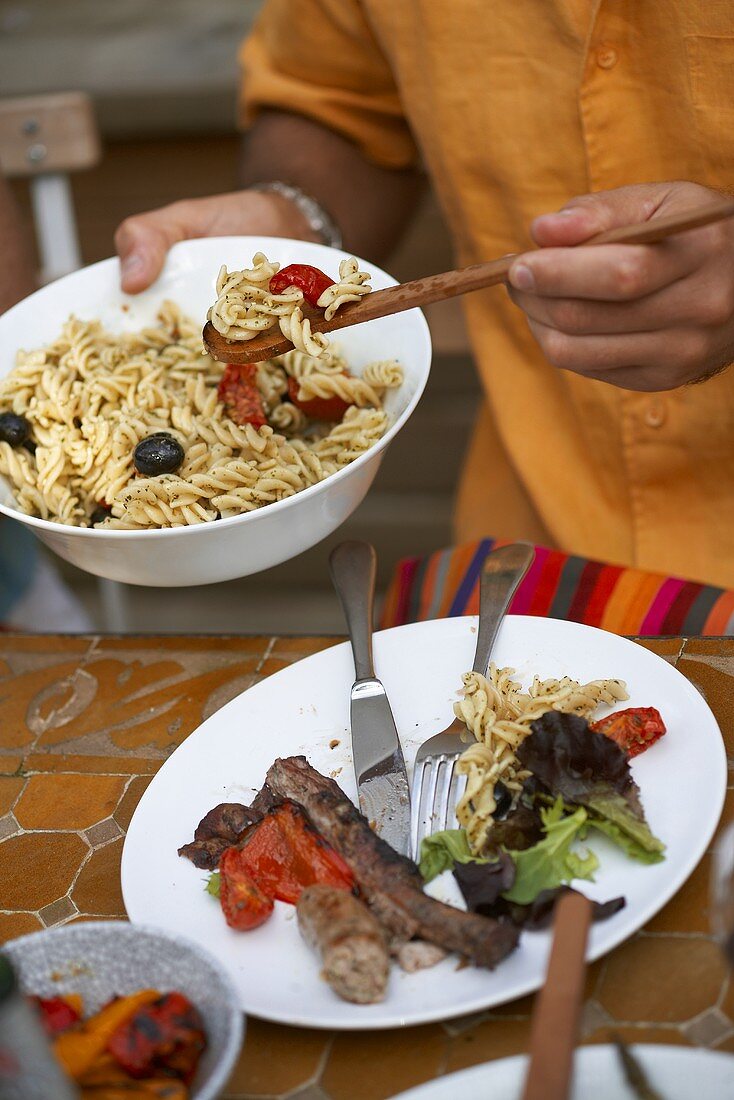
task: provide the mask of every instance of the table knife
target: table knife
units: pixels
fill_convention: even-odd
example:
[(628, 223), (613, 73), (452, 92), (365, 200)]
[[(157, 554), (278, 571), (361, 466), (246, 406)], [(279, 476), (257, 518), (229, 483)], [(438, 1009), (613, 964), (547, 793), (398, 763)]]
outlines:
[(352, 687), (350, 709), (353, 758), (361, 811), (381, 837), (401, 854), (409, 855), (411, 814), (408, 778), (399, 738), (385, 689), (375, 674), (372, 651), (373, 609), (376, 568), (376, 554), (373, 546), (366, 542), (347, 541), (336, 547), (330, 556), (331, 577), (346, 617), (355, 665), (355, 681)]

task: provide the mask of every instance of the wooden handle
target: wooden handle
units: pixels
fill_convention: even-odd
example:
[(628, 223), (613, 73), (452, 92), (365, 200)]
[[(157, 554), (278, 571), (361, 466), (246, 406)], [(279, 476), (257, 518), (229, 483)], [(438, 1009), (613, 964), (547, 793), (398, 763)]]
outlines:
[[(346, 304), (327, 322), (321, 310), (304, 303), (303, 313), (311, 322), (312, 331), (325, 333), (482, 289), (504, 282), (511, 266), (518, 254), (513, 253), (491, 261), (418, 279), (369, 294), (356, 302)], [(610, 243), (656, 243), (670, 236), (734, 216), (734, 200), (725, 200), (691, 211), (653, 219), (642, 224), (617, 228), (598, 235), (582, 243), (579, 247)], [(229, 342), (208, 321), (204, 329), (203, 338), (209, 352), (217, 360), (234, 364), (240, 364), (268, 359), (292, 349), (292, 344), (283, 338), (278, 329), (271, 330), (248, 341)]]
[(568, 1100), (585, 976), (585, 953), (592, 908), (590, 900), (579, 893), (571, 892), (561, 896), (555, 907), (553, 942), (545, 984), (538, 995), (533, 1012), (530, 1047), (530, 1061), (521, 1100)]

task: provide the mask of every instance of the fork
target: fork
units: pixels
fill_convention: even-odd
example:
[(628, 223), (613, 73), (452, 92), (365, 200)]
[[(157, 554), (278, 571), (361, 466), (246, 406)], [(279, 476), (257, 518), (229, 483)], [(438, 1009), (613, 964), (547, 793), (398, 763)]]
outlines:
[[(467, 729), (462, 719), (456, 718), (444, 731), (433, 736), (420, 746), (414, 764), (411, 793), (411, 803), (413, 808), (411, 847), (413, 859), (418, 862), (423, 837), (448, 828), (454, 819), (459, 793), (460, 780), (455, 774), (455, 763), (466, 747), (459, 737)], [(472, 671), (486, 676), (492, 649), (501, 624), (514, 594), (533, 560), (534, 548), (529, 543), (515, 542), (492, 551), (485, 560), (480, 581), (480, 604), (477, 643)]]

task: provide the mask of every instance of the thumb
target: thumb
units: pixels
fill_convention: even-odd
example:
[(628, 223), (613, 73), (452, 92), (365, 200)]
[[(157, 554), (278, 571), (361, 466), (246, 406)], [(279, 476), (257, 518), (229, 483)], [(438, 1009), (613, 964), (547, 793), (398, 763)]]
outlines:
[(574, 246), (604, 231), (623, 226), (642, 223), (652, 216), (667, 197), (669, 187), (658, 184), (644, 184), (622, 187), (609, 191), (575, 197), (562, 207), (558, 212), (542, 215), (531, 223), (531, 234), (539, 247), (555, 247)]
[(122, 222), (115, 234), (115, 245), (121, 261), (121, 283), (123, 291), (130, 294), (138, 293), (149, 287), (159, 275), (170, 247), (183, 238), (180, 228), (164, 209), (129, 218)]

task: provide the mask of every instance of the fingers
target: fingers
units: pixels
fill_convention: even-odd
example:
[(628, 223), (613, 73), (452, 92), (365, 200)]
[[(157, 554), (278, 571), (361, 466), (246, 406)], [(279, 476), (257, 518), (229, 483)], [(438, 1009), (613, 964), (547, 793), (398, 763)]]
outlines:
[(122, 289), (128, 293), (137, 293), (147, 288), (159, 275), (169, 249), (178, 241), (211, 236), (245, 235), (253, 232), (262, 235), (293, 237), (314, 240), (319, 239), (296, 206), (282, 196), (245, 190), (198, 199), (180, 201), (157, 210), (128, 218), (119, 227), (115, 236), (115, 245), (120, 256)]
[(535, 219), (530, 227), (532, 235), (538, 246), (545, 247), (575, 245), (609, 229), (641, 223), (651, 218), (670, 193), (671, 185), (645, 184), (618, 188), (614, 190), (579, 196), (569, 201), (560, 211), (543, 215)]
[(146, 289), (159, 276), (169, 249), (178, 241), (211, 235), (222, 205), (226, 208), (231, 202), (230, 195), (212, 198), (180, 201), (154, 211), (127, 218), (119, 227), (115, 235), (115, 245), (121, 260), (121, 283), (124, 292), (134, 294)]
[(734, 287), (724, 280), (710, 280), (705, 284), (693, 288), (691, 280), (681, 278), (673, 284), (639, 299), (627, 302), (592, 301), (582, 298), (550, 297), (508, 289), (512, 300), (532, 319), (571, 335), (581, 335), (652, 332), (661, 329), (676, 329), (687, 326), (714, 329), (729, 322), (734, 315)]
[(710, 349), (703, 333), (697, 329), (680, 328), (675, 341), (671, 341), (669, 332), (627, 333), (616, 335), (571, 336), (530, 318), (529, 325), (546, 358), (553, 366), (635, 390), (656, 391), (675, 388), (699, 376)]
[(115, 245), (121, 261), (121, 283), (123, 291), (130, 294), (135, 294), (145, 289), (153, 283), (161, 271), (167, 253), (175, 239), (166, 231), (166, 227), (156, 223), (154, 214), (128, 218), (120, 226), (115, 235)]
[(553, 297), (576, 298), (623, 302), (642, 297), (690, 274), (700, 261), (698, 251), (667, 241), (656, 245), (602, 245), (583, 248), (548, 248), (522, 255), (513, 263), (508, 276), (509, 282), (515, 289)]

